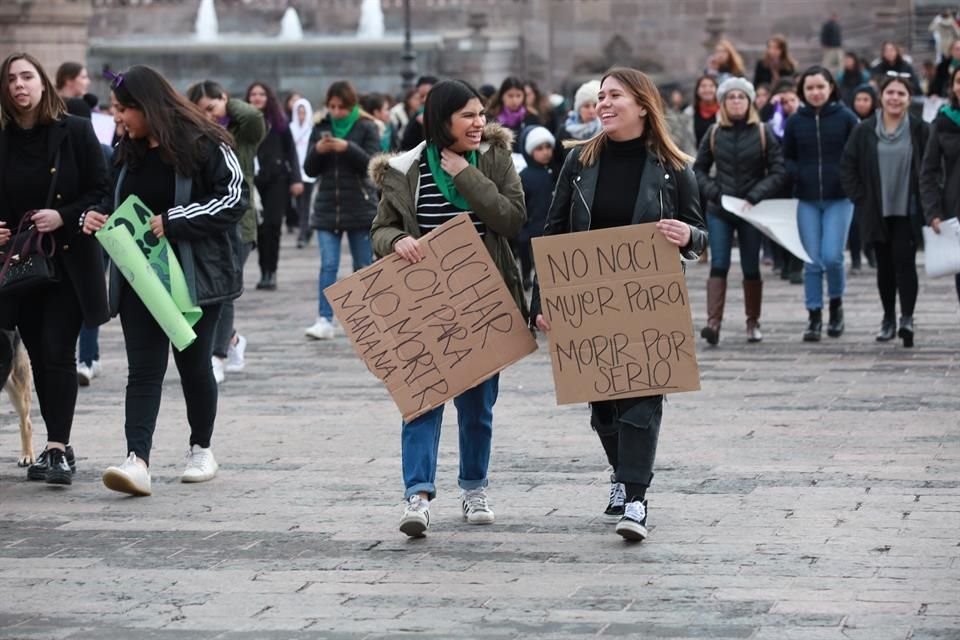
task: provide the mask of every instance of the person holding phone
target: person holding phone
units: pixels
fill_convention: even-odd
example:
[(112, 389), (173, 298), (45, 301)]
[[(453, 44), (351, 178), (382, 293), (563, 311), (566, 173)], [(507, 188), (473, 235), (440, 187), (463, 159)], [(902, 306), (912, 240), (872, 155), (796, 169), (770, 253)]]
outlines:
[[(520, 310), (526, 315), (526, 306), (520, 276), (508, 242), (519, 233), (526, 219), (522, 184), (512, 162), (513, 135), (500, 124), (487, 125), (483, 98), (473, 87), (459, 80), (444, 80), (435, 85), (427, 96), (424, 117), (426, 141), (407, 152), (394, 157), (380, 156), (370, 169), (382, 192), (372, 234), (375, 255), (383, 257), (394, 253), (413, 264), (425, 258), (417, 239), (460, 214), (468, 213)], [(493, 409), (498, 393), (498, 374), (454, 398), (459, 425), (461, 510), (465, 522), (478, 525), (494, 523), (494, 512), (489, 506), (486, 489), (493, 431)], [(444, 405), (401, 425), (401, 452), (405, 503), (399, 529), (410, 537), (424, 536), (430, 524), (429, 503), (437, 494), (435, 482), (441, 424)]]
[[(113, 212), (129, 195), (136, 195), (155, 215), (149, 220), (154, 236), (167, 239), (184, 272), (192, 304), (201, 308), (202, 316), (193, 327), (197, 339), (187, 348), (172, 354), (179, 373), (190, 431), (187, 464), (180, 481), (194, 483), (212, 480), (219, 470), (211, 446), (219, 395), (211, 364), (215, 336), (223, 301), (236, 299), (242, 293), (241, 248), (238, 224), (247, 208), (248, 188), (234, 150), (232, 137), (225, 128), (209, 121), (202, 110), (179, 93), (153, 68), (137, 65), (113, 78), (110, 95), (116, 121), (124, 126), (125, 133), (116, 150), (115, 160), (119, 170), (114, 193), (84, 215), (81, 225), (85, 234), (94, 234), (107, 222), (106, 212)], [(124, 426), (127, 456), (121, 464), (106, 468), (101, 480), (111, 490), (138, 496), (151, 495), (150, 456), (170, 349), (170, 339), (113, 264), (110, 271), (110, 311), (120, 316), (128, 363)]]

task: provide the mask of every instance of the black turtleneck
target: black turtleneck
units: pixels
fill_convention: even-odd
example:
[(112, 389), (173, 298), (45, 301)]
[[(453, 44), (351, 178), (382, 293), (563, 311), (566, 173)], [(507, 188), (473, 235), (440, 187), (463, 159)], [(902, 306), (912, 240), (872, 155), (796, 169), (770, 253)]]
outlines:
[(14, 218), (8, 221), (8, 228), (15, 233), (21, 217), (26, 211), (48, 207), (47, 197), (52, 176), (47, 155), (49, 125), (36, 125), (30, 129), (22, 129), (12, 122), (8, 129), (8, 155), (3, 177), (3, 192), (8, 200), (8, 207)]
[(591, 229), (599, 229), (631, 225), (635, 205), (639, 191), (647, 154), (645, 138), (640, 137), (628, 141), (618, 142), (608, 139), (599, 159), (599, 174), (591, 214)]

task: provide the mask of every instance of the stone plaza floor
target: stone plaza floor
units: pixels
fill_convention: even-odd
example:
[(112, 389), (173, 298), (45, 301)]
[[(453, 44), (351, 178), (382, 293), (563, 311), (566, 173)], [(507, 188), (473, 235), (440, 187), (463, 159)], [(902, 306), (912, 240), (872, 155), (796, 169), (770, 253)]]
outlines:
[[(118, 321), (102, 330), (103, 375), (80, 392), (73, 435), (79, 465), (74, 484), (65, 490), (27, 481), (15, 462), (18, 450), (17, 420), (6, 398), (0, 399), (0, 639), (173, 639), (546, 638), (603, 637), (783, 640), (943, 640), (960, 638), (960, 315), (952, 279), (921, 280), (915, 349), (873, 341), (881, 316), (872, 270), (849, 279), (844, 336), (805, 345), (802, 290), (765, 273), (764, 342), (745, 344), (738, 268), (734, 266), (720, 347), (699, 349), (703, 390), (670, 397), (665, 411), (655, 482), (649, 493), (651, 537), (642, 544), (627, 544), (598, 518), (606, 504), (609, 472), (584, 405), (556, 406), (546, 346), (502, 374), (488, 490), (498, 520), (490, 527), (463, 524), (457, 498), (456, 412), (447, 413), (431, 527), (427, 538), (409, 541), (397, 529), (401, 508), (399, 412), (342, 336), (330, 342), (308, 342), (302, 331), (316, 318), (317, 247), (297, 250), (285, 234), (277, 292), (256, 292), (256, 254), (247, 266), (248, 291), (237, 303), (238, 326), (249, 341), (246, 369), (221, 385), (214, 448), (222, 470), (212, 483), (180, 484), (188, 436), (182, 395), (172, 359), (153, 450), (153, 497), (136, 499), (109, 492), (99, 481), (103, 469), (124, 459), (123, 406), (126, 366)], [(696, 328), (704, 321), (706, 264), (687, 270)], [(35, 403), (35, 445), (42, 448), (45, 432)]]

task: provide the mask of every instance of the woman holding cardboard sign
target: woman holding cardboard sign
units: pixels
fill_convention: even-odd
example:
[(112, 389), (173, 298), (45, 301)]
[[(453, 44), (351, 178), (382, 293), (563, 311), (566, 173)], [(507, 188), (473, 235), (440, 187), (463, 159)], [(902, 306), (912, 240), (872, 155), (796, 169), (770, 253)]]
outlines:
[[(100, 211), (114, 211), (129, 195), (137, 195), (155, 215), (149, 220), (150, 231), (136, 241), (155, 246), (157, 238), (166, 238), (183, 268), (192, 302), (204, 312), (193, 328), (197, 339), (184, 349), (173, 354), (181, 379), (190, 430), (190, 451), (182, 482), (202, 482), (214, 478), (218, 468), (210, 444), (216, 415), (218, 392), (211, 365), (215, 334), (223, 301), (235, 299), (242, 293), (241, 244), (237, 226), (247, 207), (248, 192), (242, 169), (232, 148), (233, 139), (225, 129), (207, 120), (205, 113), (178, 93), (157, 71), (145, 66), (132, 66), (128, 72), (115, 75), (110, 89), (116, 121), (126, 129), (115, 156), (120, 170), (113, 199), (101, 204)], [(104, 485), (113, 490), (134, 495), (151, 495), (151, 480), (148, 467), (171, 341), (131, 287), (122, 279), (116, 266), (111, 267), (110, 307), (113, 314), (119, 314), (124, 335), (129, 370), (125, 404), (126, 459), (121, 465), (108, 467), (103, 475)], [(98, 211), (87, 211), (81, 227), (90, 235), (104, 226), (107, 217)]]
[[(698, 185), (687, 156), (670, 139), (657, 88), (645, 74), (633, 69), (615, 67), (602, 78), (597, 111), (604, 129), (595, 137), (574, 145), (562, 168), (543, 235), (551, 235), (653, 222), (668, 241), (675, 245), (684, 257), (694, 259), (706, 248), (707, 234), (700, 210)], [(647, 510), (646, 491), (650, 485), (662, 414), (662, 395), (591, 403), (591, 421), (614, 471), (605, 518), (617, 524), (616, 533), (629, 540), (643, 540), (647, 535)], [(539, 287), (535, 287), (532, 314), (540, 331), (550, 331), (550, 325), (540, 312)]]
[[(395, 253), (412, 264), (424, 258), (418, 238), (460, 214), (468, 213), (521, 311), (526, 309), (520, 277), (507, 240), (517, 235), (525, 222), (524, 194), (511, 158), (512, 134), (498, 124), (487, 125), (482, 96), (466, 83), (454, 80), (437, 83), (427, 96), (424, 117), (426, 141), (406, 153), (394, 157), (380, 156), (371, 163), (370, 174), (383, 192), (372, 228), (373, 250), (378, 257)], [(460, 484), (462, 516), (470, 524), (491, 524), (495, 519), (486, 496), (487, 476), (492, 439), (492, 410), (498, 394), (498, 374), (454, 398), (460, 431)], [(443, 405), (402, 425), (402, 461), (406, 503), (399, 530), (411, 537), (423, 537), (429, 525), (429, 501), (436, 496), (435, 479)]]
[[(47, 430), (47, 446), (34, 463), (29, 455), (28, 479), (69, 486), (76, 466), (70, 438), (77, 395), (75, 347), (82, 323), (97, 327), (108, 319), (100, 250), (93, 240), (78, 233), (78, 222), (83, 211), (101, 199), (110, 188), (103, 155), (89, 120), (68, 116), (66, 107), (38, 60), (25, 52), (8, 56), (0, 69), (0, 168), (0, 283), (0, 329), (18, 329), (30, 358), (40, 408)], [(17, 270), (26, 275), (28, 270), (15, 269), (26, 237), (35, 237), (42, 233), (44, 252), (53, 249), (52, 263), (57, 266), (58, 281), (26, 286), (22, 278), (18, 291), (12, 290)]]

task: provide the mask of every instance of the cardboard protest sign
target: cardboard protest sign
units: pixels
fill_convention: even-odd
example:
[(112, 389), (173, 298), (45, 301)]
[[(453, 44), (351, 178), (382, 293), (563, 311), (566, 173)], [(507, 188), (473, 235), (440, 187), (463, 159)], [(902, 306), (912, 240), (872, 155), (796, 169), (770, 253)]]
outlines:
[(564, 404), (655, 395), (700, 389), (691, 311), (678, 249), (651, 224), (646, 224), (536, 238), (532, 241), (541, 293), (542, 313), (551, 326), (549, 341), (558, 404)]
[(426, 258), (415, 265), (393, 254), (325, 289), (325, 294), (354, 348), (374, 375), (383, 381), (407, 422), (423, 414), (496, 374), (538, 348), (521, 314), (468, 215), (461, 215), (419, 239)]
[(812, 260), (806, 252), (801, 241), (797, 221), (797, 215), (798, 199), (772, 199), (764, 200), (745, 210), (746, 201), (732, 196), (722, 196), (721, 203), (724, 209), (748, 222), (759, 230), (763, 234), (806, 263), (812, 263)]
[(149, 221), (154, 215), (138, 197), (131, 195), (115, 211), (101, 230), (96, 233), (96, 237), (119, 270), (176, 348), (181, 351), (194, 342), (197, 336), (192, 328), (202, 315), (201, 309), (193, 304), (182, 269), (167, 239), (157, 237), (150, 228)]

